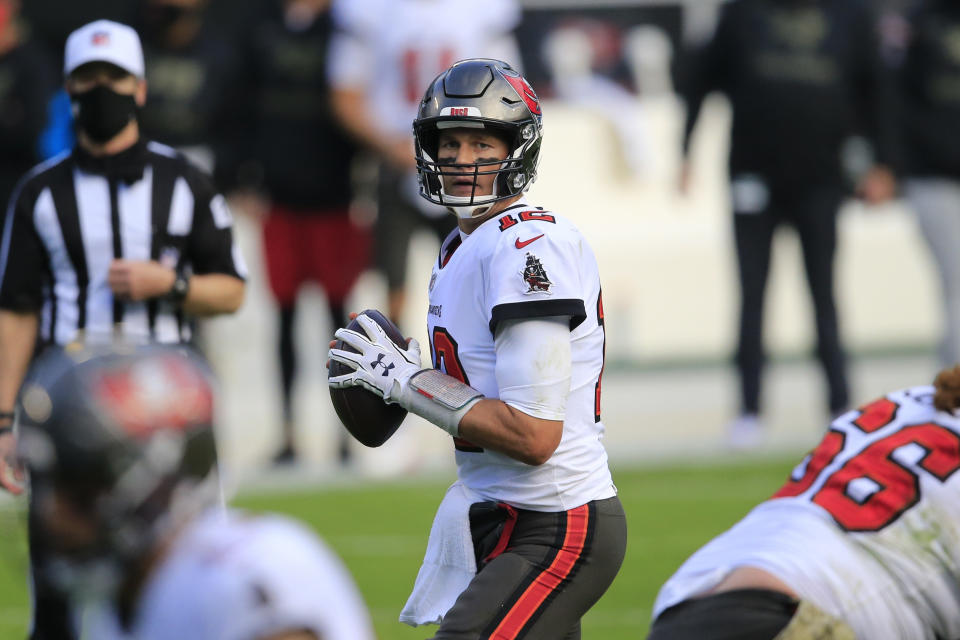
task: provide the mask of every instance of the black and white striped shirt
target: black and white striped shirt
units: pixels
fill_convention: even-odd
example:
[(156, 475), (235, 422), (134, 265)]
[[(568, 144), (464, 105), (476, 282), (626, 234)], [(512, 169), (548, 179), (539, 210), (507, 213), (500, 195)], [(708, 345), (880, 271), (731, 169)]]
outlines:
[(124, 337), (170, 343), (190, 340), (190, 329), (180, 309), (161, 298), (138, 303), (115, 299), (106, 279), (113, 258), (151, 260), (195, 274), (219, 273), (243, 278), (247, 271), (232, 236), (232, 217), (223, 196), (218, 193), (209, 178), (171, 148), (152, 142), (141, 142), (120, 156), (101, 161), (76, 150), (39, 165), (21, 180), (7, 211), (0, 248), (0, 309), (40, 312), (40, 338), (43, 342), (64, 345), (80, 337), (111, 336), (119, 328)]

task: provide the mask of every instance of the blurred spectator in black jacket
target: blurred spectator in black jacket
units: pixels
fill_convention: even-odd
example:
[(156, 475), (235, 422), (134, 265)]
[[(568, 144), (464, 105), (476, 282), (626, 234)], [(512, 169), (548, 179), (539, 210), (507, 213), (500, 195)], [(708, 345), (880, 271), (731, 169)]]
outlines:
[(236, 168), (233, 161), (236, 156), (234, 132), (238, 123), (234, 117), (240, 83), (238, 58), (230, 44), (206, 18), (207, 0), (142, 0), (138, 26), (143, 39), (146, 64), (146, 73), (151, 99), (140, 115), (141, 128), (148, 137), (177, 148), (210, 173), (222, 176), (222, 187), (231, 187)]
[(0, 0), (0, 205), (5, 211), (16, 182), (39, 160), (38, 139), (46, 123), (48, 102), (56, 90), (57, 83), (56, 64), (39, 45), (29, 39), (28, 31), (20, 20), (20, 0)]
[(899, 78), (901, 113), (900, 125), (902, 154), (899, 168), (903, 175), (903, 193), (915, 212), (921, 230), (928, 243), (940, 275), (944, 308), (942, 341), (939, 353), (942, 362), (947, 366), (960, 362), (960, 252), (956, 249), (960, 236), (960, 3), (955, 0), (928, 0), (910, 15), (907, 45), (900, 69)]
[[(243, 72), (251, 84), (247, 99), (252, 108), (249, 131), (251, 155), (240, 178), (261, 191), (268, 201), (263, 226), (264, 251), (269, 284), (279, 309), (278, 352), (280, 361), (284, 427), (283, 441), (274, 461), (283, 463), (295, 460), (292, 394), (296, 368), (294, 325), (298, 293), (302, 285), (312, 280), (324, 288), (334, 328), (347, 325), (344, 303), (357, 278), (367, 266), (370, 242), (368, 229), (355, 224), (348, 213), (352, 202), (351, 169), (355, 148), (332, 118), (327, 73), (328, 45), (333, 29), (327, 0), (265, 0), (262, 11), (245, 40), (247, 51)], [(346, 463), (350, 456), (348, 433), (338, 428), (340, 461)]]
[[(875, 30), (876, 24), (868, 0), (741, 0), (724, 5), (712, 40), (698, 53), (687, 87), (688, 113), (684, 141), (685, 152), (704, 96), (711, 91), (721, 91), (730, 99), (733, 114), (729, 167), (741, 295), (738, 348), (736, 358), (741, 386), (741, 414), (730, 426), (730, 445), (741, 448), (758, 444), (763, 433), (759, 419), (762, 363), (762, 311), (774, 229), (782, 222), (792, 225), (799, 235), (814, 308), (818, 340), (816, 349), (829, 385), (829, 411), (834, 414), (848, 407), (847, 369), (834, 300), (834, 264), (837, 211), (850, 185), (842, 159), (846, 143), (856, 134), (871, 140), (879, 161), (889, 152), (892, 109)], [(868, 162), (853, 179), (860, 196), (874, 204), (892, 197), (895, 187), (892, 173), (882, 165)], [(681, 182), (685, 189), (690, 173), (685, 165)]]

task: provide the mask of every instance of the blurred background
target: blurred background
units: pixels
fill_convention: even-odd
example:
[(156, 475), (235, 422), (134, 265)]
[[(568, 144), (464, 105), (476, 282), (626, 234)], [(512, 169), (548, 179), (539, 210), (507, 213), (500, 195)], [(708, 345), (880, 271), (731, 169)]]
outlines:
[[(355, 253), (368, 261), (342, 300), (334, 300), (321, 284), (306, 282), (295, 292), (297, 313), (280, 313), (264, 260), (263, 226), (278, 205), (296, 209), (299, 198), (332, 198), (309, 189), (332, 184), (350, 166), (338, 199), (349, 199), (351, 221), (372, 236), (386, 201), (376, 177), (392, 162), (394, 171), (410, 171), (371, 138), (401, 135), (426, 84), (449, 60), (406, 52), (367, 51), (366, 71), (316, 48), (329, 45), (337, 32), (350, 32), (360, 47), (377, 41), (372, 32), (413, 34), (424, 52), (435, 35), (427, 19), (402, 28), (404, 10), (440, 14), (441, 0), (380, 1), (268, 0), (0, 0), (0, 31), (16, 24), (37, 84), (43, 82), (43, 109), (25, 104), (26, 89), (8, 82), (11, 56), (0, 51), (0, 114), (10, 128), (34, 136), (23, 149), (0, 144), (0, 163), (12, 175), (72, 144), (68, 101), (58, 91), (63, 44), (69, 31), (96, 18), (109, 18), (136, 26), (145, 43), (149, 97), (141, 122), (148, 137), (176, 146), (210, 170), (233, 206), (238, 237), (250, 269), (247, 301), (239, 314), (205, 323), (200, 343), (220, 375), (223, 393), (221, 446), (228, 471), (237, 482), (267, 483), (331, 478), (344, 470), (386, 477), (454, 467), (447, 437), (412, 417), (396, 437), (377, 451), (344, 442), (327, 394), (324, 361), (337, 305), (348, 311), (387, 307), (406, 332), (424, 343), (427, 279), (438, 246), (433, 224), (412, 225), (403, 294), (375, 265), (383, 246), (359, 238)], [(513, 56), (543, 101), (545, 136), (539, 177), (528, 200), (568, 216), (580, 227), (598, 255), (604, 287), (607, 339), (603, 413), (614, 463), (725, 453), (725, 425), (742, 411), (732, 355), (736, 349), (740, 300), (727, 159), (732, 115), (730, 101), (717, 92), (707, 95), (690, 136), (688, 161), (684, 162), (685, 88), (703, 65), (698, 56), (716, 34), (723, 0), (523, 0), (472, 4), (510, 44)], [(890, 388), (932, 380), (942, 356), (936, 351), (946, 328), (939, 271), (909, 204), (902, 199), (856, 199), (855, 182), (878, 157), (869, 137), (852, 130), (842, 156), (846, 191), (838, 221), (835, 294), (841, 338), (850, 358), (850, 402), (853, 407)], [(774, 236), (762, 338), (770, 358), (762, 394), (766, 434), (758, 449), (804, 450), (815, 442), (830, 413), (816, 360), (817, 328), (797, 233), (782, 224)], [(909, 12), (917, 2), (873, 2), (878, 59), (889, 61), (891, 79), (907, 41)], [(344, 89), (366, 95), (367, 135), (350, 120), (350, 102), (329, 106)], [(402, 77), (412, 87), (407, 106), (376, 98), (379, 90)], [(273, 465), (285, 427), (297, 449), (293, 465)], [(310, 135), (287, 141), (274, 125), (284, 119)], [(831, 1), (768, 0), (794, 11)], [(785, 141), (781, 153), (789, 159), (793, 151)], [(390, 134), (387, 120), (401, 122)]]
[[(383, 447), (368, 450), (347, 437), (330, 405), (325, 365), (328, 340), (349, 311), (380, 308), (423, 344), (430, 268), (452, 216), (429, 208), (416, 194), (410, 125), (429, 80), (460, 56), (496, 56), (520, 68), (543, 101), (544, 139), (539, 175), (527, 200), (573, 219), (593, 247), (601, 268), (607, 341), (602, 404), (608, 453), (631, 521), (630, 555), (618, 581), (585, 620), (586, 637), (631, 638), (649, 622), (649, 605), (659, 586), (688, 553), (774, 491), (792, 465), (819, 440), (831, 415), (899, 387), (930, 382), (941, 366), (960, 359), (960, 124), (960, 5), (951, 0), (169, 0), (0, 0), (0, 200), (32, 165), (73, 146), (70, 104), (62, 89), (62, 48), (70, 30), (104, 17), (136, 26), (146, 53), (148, 102), (138, 118), (145, 136), (178, 148), (211, 173), (232, 207), (237, 238), (250, 269), (246, 301), (239, 313), (203, 323), (197, 341), (221, 379), (219, 448), (230, 490), (242, 493), (238, 505), (290, 512), (318, 527), (354, 570), (382, 638), (423, 637), (395, 622), (422, 553), (433, 509), (455, 472), (449, 437), (413, 415)], [(23, 535), (0, 560), (0, 632), (18, 638), (28, 618)], [(318, 220), (341, 230), (321, 253), (304, 244)], [(22, 530), (21, 512), (0, 507), (0, 529)], [(762, 425), (747, 438), (732, 438), (751, 416)]]

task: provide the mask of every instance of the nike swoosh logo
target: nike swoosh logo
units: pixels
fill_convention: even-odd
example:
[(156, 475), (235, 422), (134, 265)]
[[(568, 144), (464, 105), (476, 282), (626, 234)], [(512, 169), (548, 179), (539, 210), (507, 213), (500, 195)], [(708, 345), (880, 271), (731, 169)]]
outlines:
[(544, 234), (539, 234), (541, 235), (536, 236), (525, 241), (520, 241), (519, 238), (516, 239), (515, 244), (516, 249), (521, 249), (544, 236)]

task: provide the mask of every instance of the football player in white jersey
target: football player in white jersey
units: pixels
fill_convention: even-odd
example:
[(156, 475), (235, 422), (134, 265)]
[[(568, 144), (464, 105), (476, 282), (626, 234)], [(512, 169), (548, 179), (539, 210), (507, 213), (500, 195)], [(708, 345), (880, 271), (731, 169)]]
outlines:
[[(487, 59), (470, 59), (456, 63), (429, 84), (414, 125), (422, 196), (456, 214), (458, 226), (443, 243), (430, 280), (428, 323), (433, 368), (421, 369), (419, 346), (412, 339), (406, 351), (394, 346), (377, 324), (360, 314), (361, 331), (339, 330), (336, 335), (360, 353), (332, 348), (330, 357), (356, 370), (329, 380), (334, 387), (361, 385), (423, 417), (450, 433), (456, 452), (458, 479), (439, 508), (423, 568), (401, 620), (414, 624), (441, 622), (435, 639), (518, 638), (550, 640), (580, 638), (580, 618), (599, 599), (619, 571), (626, 545), (626, 521), (608, 466), (600, 414), (600, 394), (604, 357), (604, 317), (597, 263), (589, 244), (569, 220), (527, 202), (523, 195), (536, 176), (542, 133), (541, 105), (531, 86), (508, 63)], [(464, 565), (473, 569), (462, 583), (439, 568), (457, 545), (457, 517), (469, 520), (470, 553)], [(446, 592), (431, 592), (431, 584), (443, 585)], [(434, 540), (453, 530), (452, 540)]]
[(375, 264), (388, 281), (388, 316), (398, 322), (404, 307), (408, 248), (412, 233), (419, 228), (431, 230), (440, 242), (454, 225), (444, 209), (418, 196), (410, 123), (416, 115), (424, 86), (456, 60), (480, 56), (508, 60), (519, 60), (519, 51), (513, 34), (522, 16), (516, 0), (333, 0), (332, 13), (337, 31), (330, 44), (329, 74), (334, 112), (346, 130), (380, 156), (377, 223), (375, 229)]
[(787, 484), (738, 523), (693, 554), (663, 586), (655, 602), (650, 640), (857, 638), (873, 640), (930, 640), (960, 637), (960, 479), (960, 366), (939, 373), (933, 385), (896, 391), (836, 419), (816, 449), (794, 470)]
[(105, 640), (366, 640), (374, 637), (369, 617), (353, 581), (337, 557), (301, 524), (278, 516), (251, 516), (224, 510), (220, 503), (212, 420), (214, 404), (212, 382), (206, 367), (183, 347), (151, 347), (47, 353), (38, 363), (22, 391), (19, 455), (29, 471), (39, 533), (50, 551), (42, 564), (33, 565), (69, 596), (80, 638)]

